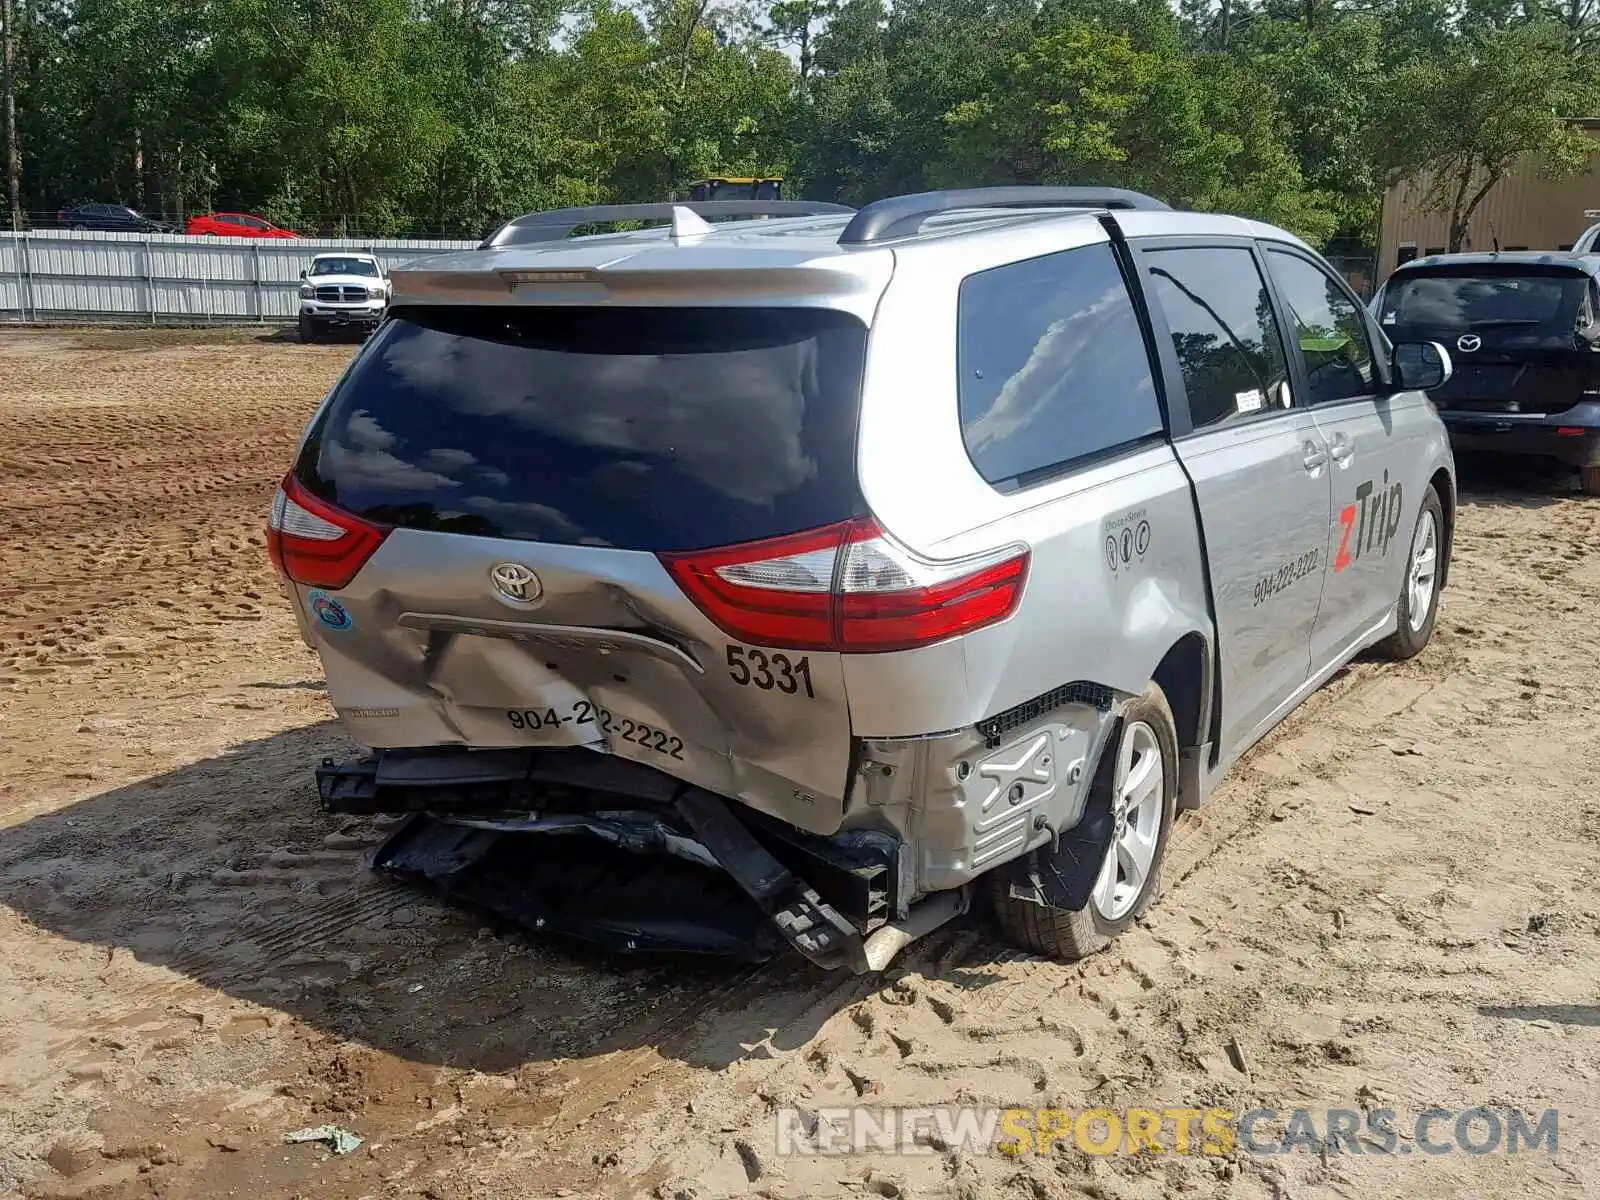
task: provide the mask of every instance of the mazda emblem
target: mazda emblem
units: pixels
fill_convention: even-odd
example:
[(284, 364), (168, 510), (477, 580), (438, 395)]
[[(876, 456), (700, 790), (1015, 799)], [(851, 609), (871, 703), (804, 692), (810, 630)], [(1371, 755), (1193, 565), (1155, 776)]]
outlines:
[(1470, 353), (1478, 351), (1483, 343), (1481, 337), (1475, 334), (1465, 334), (1458, 338), (1457, 349), (1465, 353)]
[(490, 570), (490, 578), (500, 598), (511, 605), (529, 605), (539, 600), (542, 594), (542, 585), (537, 575), (529, 568), (519, 563), (499, 563)]

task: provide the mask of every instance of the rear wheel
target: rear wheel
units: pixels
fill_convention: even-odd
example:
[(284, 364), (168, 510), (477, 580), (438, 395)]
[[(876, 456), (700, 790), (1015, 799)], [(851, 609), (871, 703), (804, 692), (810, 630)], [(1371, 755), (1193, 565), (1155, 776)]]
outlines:
[(1600, 496), (1600, 463), (1580, 467), (1580, 483), (1582, 492), (1587, 495)]
[(1004, 872), (995, 873), (994, 904), (1005, 937), (1036, 953), (1066, 960), (1079, 959), (1102, 949), (1138, 918), (1158, 893), (1160, 872), (1175, 810), (1178, 756), (1175, 723), (1163, 691), (1153, 683), (1127, 708), (1116, 745), (1107, 751), (1115, 755), (1108, 796), (1090, 796), (1090, 805), (1110, 803), (1111, 837), (1086, 904), (1071, 910), (1010, 897)]
[(1408, 659), (1421, 652), (1431, 638), (1437, 614), (1440, 574), (1442, 569), (1445, 540), (1443, 514), (1438, 494), (1431, 486), (1425, 493), (1412, 539), (1397, 607), (1397, 630), (1377, 646), (1381, 654), (1396, 660)]

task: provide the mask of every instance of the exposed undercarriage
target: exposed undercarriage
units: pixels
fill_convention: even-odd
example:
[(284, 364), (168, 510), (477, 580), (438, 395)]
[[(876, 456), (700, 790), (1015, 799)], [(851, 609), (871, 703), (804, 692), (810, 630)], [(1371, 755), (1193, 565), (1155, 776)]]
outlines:
[(331, 813), (411, 815), (377, 852), (373, 868), (434, 887), (452, 899), (533, 929), (577, 937), (622, 953), (677, 951), (765, 959), (788, 944), (822, 967), (880, 970), (904, 945), (967, 910), (967, 889), (936, 893), (911, 905), (906, 847), (886, 834), (858, 831), (825, 838), (810, 834), (642, 765), (581, 749), (386, 751), (342, 765), (326, 759), (316, 773), (323, 807)]

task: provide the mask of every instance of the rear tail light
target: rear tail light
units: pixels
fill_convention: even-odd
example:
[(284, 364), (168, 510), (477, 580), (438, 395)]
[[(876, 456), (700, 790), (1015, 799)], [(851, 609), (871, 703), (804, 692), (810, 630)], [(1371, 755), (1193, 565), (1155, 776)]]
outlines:
[(1589, 431), (1585, 428), (1581, 427), (1558, 427), (1557, 432), (1557, 436), (1570, 437), (1580, 437), (1585, 435)]
[(914, 648), (973, 631), (1006, 619), (1017, 609), (1026, 580), (1031, 551), (1024, 545), (1013, 545), (991, 553), (948, 561), (928, 560), (893, 541), (874, 520), (867, 518), (836, 524), (822, 529), (718, 550), (659, 556), (682, 589), (715, 624), (741, 641), (784, 648), (876, 652)]
[(273, 500), (268, 529), (268, 552), (274, 566), (291, 581), (307, 586), (335, 589), (346, 587), (381, 544), (389, 530), (356, 517), (312, 495), (290, 474), (283, 480)]

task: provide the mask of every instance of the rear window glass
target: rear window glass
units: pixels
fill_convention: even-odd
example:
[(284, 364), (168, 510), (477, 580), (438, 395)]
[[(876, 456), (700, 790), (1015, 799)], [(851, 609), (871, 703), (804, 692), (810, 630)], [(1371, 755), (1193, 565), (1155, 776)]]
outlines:
[(1454, 272), (1437, 274), (1405, 273), (1391, 280), (1383, 297), (1379, 321), (1385, 326), (1461, 329), (1465, 328), (1570, 323), (1576, 319), (1588, 278), (1578, 273), (1478, 274)]
[(654, 551), (700, 549), (795, 532), (850, 518), (858, 513), (854, 450), (866, 331), (858, 319), (820, 309), (563, 308), (407, 310), (397, 312), (358, 359), (309, 439), (298, 472), (312, 492), (379, 523), (497, 537)]
[(1047, 480), (1068, 464), (1126, 446), (1161, 432), (1163, 424), (1147, 347), (1124, 279), (1110, 245), (1097, 244), (990, 269), (967, 278), (960, 286), (958, 317), (959, 404), (964, 442), (973, 463), (984, 480), (1003, 489)]

